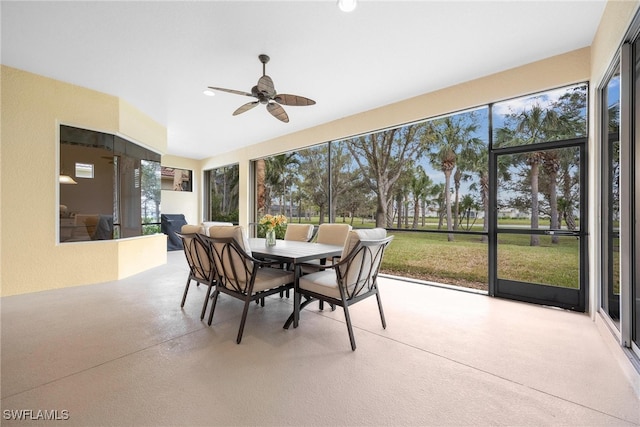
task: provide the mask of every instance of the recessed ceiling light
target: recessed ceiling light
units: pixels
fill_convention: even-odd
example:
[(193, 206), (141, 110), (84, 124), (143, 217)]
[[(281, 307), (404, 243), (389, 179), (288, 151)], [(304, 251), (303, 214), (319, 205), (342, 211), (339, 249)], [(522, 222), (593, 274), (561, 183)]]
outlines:
[(350, 12), (352, 11), (356, 8), (357, 4), (357, 0), (338, 0), (337, 4), (340, 9), (344, 12)]
[(215, 92), (213, 90), (209, 89), (205, 89), (203, 92), (204, 95), (209, 96), (215, 96)]

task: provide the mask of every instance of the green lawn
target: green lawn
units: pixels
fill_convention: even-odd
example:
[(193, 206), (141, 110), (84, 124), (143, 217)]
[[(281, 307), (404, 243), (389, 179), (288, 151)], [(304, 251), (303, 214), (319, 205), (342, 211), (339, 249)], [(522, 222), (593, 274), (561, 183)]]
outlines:
[[(387, 250), (382, 266), (382, 272), (386, 273), (486, 290), (488, 281), (488, 251), (486, 243), (482, 243), (479, 236), (455, 235), (455, 241), (448, 243), (446, 234), (403, 232), (395, 232), (393, 241)], [(537, 247), (529, 246), (529, 236), (511, 235), (501, 235), (498, 247), (498, 277), (508, 279), (566, 287), (577, 288), (579, 283), (578, 254), (578, 241), (574, 238), (562, 238), (559, 244), (551, 244), (550, 237), (541, 236), (541, 245)]]
[[(447, 233), (404, 232), (389, 232), (395, 236), (385, 255), (381, 270), (384, 273), (413, 278), (487, 290), (488, 276), (488, 253), (487, 244), (482, 242), (480, 235), (466, 235), (454, 234), (454, 242), (447, 241)], [(551, 236), (540, 236), (540, 246), (531, 247), (529, 236), (523, 235), (500, 233), (498, 239), (498, 278), (573, 288), (577, 288), (579, 284), (579, 241), (573, 237), (561, 236), (559, 244), (551, 244)], [(353, 228), (371, 228), (376, 225), (371, 219), (363, 220), (359, 218), (353, 220)], [(526, 225), (530, 222), (525, 219), (500, 219), (499, 224), (504, 226), (515, 225)], [(420, 229), (433, 230), (437, 229), (437, 218), (427, 218), (427, 224)], [(480, 220), (472, 230), (481, 231), (482, 224)], [(309, 221), (302, 221), (318, 224), (318, 217), (313, 218)], [(343, 222), (340, 217), (336, 222)], [(294, 218), (292, 222), (299, 222)]]

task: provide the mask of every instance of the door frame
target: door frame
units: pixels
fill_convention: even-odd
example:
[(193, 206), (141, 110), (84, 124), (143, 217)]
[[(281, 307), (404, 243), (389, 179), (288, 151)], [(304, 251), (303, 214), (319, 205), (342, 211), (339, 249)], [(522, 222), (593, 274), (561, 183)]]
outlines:
[[(553, 306), (583, 312), (588, 308), (588, 237), (587, 228), (588, 224), (587, 153), (587, 137), (581, 137), (572, 139), (516, 146), (512, 147), (494, 148), (490, 146), (489, 153), (489, 174), (490, 178), (489, 193), (490, 216), (488, 225), (489, 253), (489, 295), (531, 303)], [(503, 227), (499, 229), (497, 225), (498, 215), (498, 206), (497, 201), (498, 185), (497, 160), (499, 156), (549, 150), (559, 148), (578, 148), (580, 153), (579, 175), (580, 195), (580, 213), (579, 230), (575, 232), (567, 232), (567, 230), (539, 230), (510, 228)], [(560, 235), (576, 236), (579, 240), (579, 269), (580, 285), (578, 290), (554, 286), (529, 283), (502, 279), (498, 279), (497, 269), (498, 257), (498, 233), (524, 234), (529, 235), (533, 234), (548, 235), (550, 231)]]

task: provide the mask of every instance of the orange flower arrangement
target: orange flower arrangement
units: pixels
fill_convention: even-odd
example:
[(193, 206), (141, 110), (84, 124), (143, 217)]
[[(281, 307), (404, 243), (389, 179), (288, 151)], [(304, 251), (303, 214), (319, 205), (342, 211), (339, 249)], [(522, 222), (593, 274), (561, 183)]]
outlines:
[(284, 235), (286, 229), (287, 221), (287, 217), (281, 214), (275, 215), (266, 214), (260, 219), (259, 223), (261, 231), (266, 235), (266, 232), (271, 230), (275, 231), (276, 237), (282, 239)]

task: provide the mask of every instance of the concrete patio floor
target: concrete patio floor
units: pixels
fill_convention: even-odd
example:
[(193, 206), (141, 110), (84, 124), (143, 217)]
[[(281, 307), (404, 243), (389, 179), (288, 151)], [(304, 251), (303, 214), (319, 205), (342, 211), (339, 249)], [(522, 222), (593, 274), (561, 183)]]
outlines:
[(299, 328), (286, 330), (281, 327), (292, 310), (292, 299), (269, 297), (263, 307), (252, 303), (241, 345), (234, 343), (243, 304), (221, 295), (211, 328), (199, 319), (205, 288), (192, 286), (183, 310), (179, 306), (188, 270), (182, 251), (168, 253), (168, 264), (124, 280), (1, 298), (1, 389), (2, 425), (46, 425), (36, 417), (58, 415), (57, 425), (73, 426), (320, 425), (503, 425), (534, 426), (549, 425), (640, 426), (640, 405), (637, 372), (631, 372), (620, 349), (602, 321), (594, 321), (587, 315), (387, 278), (379, 280), (388, 327), (382, 330), (375, 299), (360, 302), (350, 309), (358, 348), (352, 353), (341, 309), (320, 311), (316, 302), (303, 310)]

